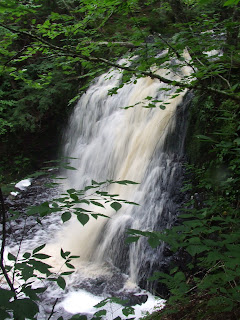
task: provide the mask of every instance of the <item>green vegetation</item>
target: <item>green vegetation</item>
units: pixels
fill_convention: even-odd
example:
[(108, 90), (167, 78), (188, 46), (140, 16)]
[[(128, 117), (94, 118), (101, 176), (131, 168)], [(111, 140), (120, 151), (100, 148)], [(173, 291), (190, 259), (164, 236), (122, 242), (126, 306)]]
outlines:
[[(41, 294), (47, 290), (50, 282), (55, 282), (60, 288), (64, 290), (66, 286), (65, 277), (71, 275), (75, 268), (71, 261), (80, 257), (73, 255), (68, 251), (64, 252), (62, 248), (59, 248), (61, 257), (63, 259), (62, 266), (59, 271), (52, 271), (52, 266), (45, 262), (50, 256), (42, 252), (45, 246), (45, 243), (39, 246), (22, 254), (20, 253), (21, 243), (17, 255), (8, 251), (7, 260), (4, 256), (6, 247), (7, 234), (6, 230), (7, 218), (7, 214), (1, 188), (0, 189), (0, 198), (2, 225), (2, 242), (0, 252), (1, 257), (0, 266), (1, 287), (0, 288), (0, 317), (2, 320), (11, 318), (16, 320), (35, 319), (40, 310), (38, 303)], [(30, 206), (26, 211), (26, 215), (35, 217), (37, 223), (41, 224), (42, 218), (55, 212), (59, 212), (64, 223), (69, 220), (75, 215), (77, 219), (83, 226), (88, 222), (90, 218), (98, 219), (99, 216), (109, 218), (100, 212), (98, 212), (99, 208), (104, 208), (108, 203), (116, 212), (122, 207), (122, 203), (126, 203), (132, 205), (138, 205), (135, 203), (119, 199), (117, 194), (110, 194), (103, 190), (111, 184), (129, 185), (137, 183), (127, 180), (119, 180), (117, 181), (109, 180), (101, 182), (92, 181), (92, 184), (81, 190), (69, 189), (59, 197), (54, 199), (50, 202), (45, 202), (37, 206)], [(133, 313), (133, 308), (125, 305), (123, 300), (115, 298), (107, 298), (99, 304), (99, 308), (103, 306), (110, 301), (121, 304), (123, 314), (128, 315)], [(106, 315), (106, 310), (100, 310), (95, 313), (94, 320), (100, 320), (102, 315)], [(87, 320), (87, 317), (82, 315), (76, 315), (68, 319)], [(49, 320), (53, 315), (58, 299), (56, 299), (51, 314), (47, 315)], [(19, 216), (19, 212), (11, 212), (11, 219), (15, 219)], [(85, 208), (89, 205), (94, 208), (90, 210)], [(61, 270), (64, 265), (68, 271)], [(58, 320), (64, 319), (60, 316)], [(68, 167), (70, 169), (74, 170), (74, 168)]]
[[(5, 181), (38, 167), (44, 159), (51, 157), (50, 150), (56, 153), (57, 138), (63, 127), (73, 104), (95, 76), (112, 66), (121, 69), (124, 75), (122, 86), (134, 76), (139, 77), (147, 76), (178, 87), (176, 94), (187, 88), (193, 91), (195, 95), (191, 111), (187, 145), (189, 160), (187, 166), (189, 174), (184, 190), (189, 194), (190, 199), (183, 209), (180, 225), (161, 234), (130, 229), (131, 241), (135, 241), (141, 236), (147, 236), (151, 245), (155, 247), (163, 240), (169, 243), (173, 252), (180, 250), (188, 255), (188, 261), (184, 267), (173, 266), (169, 274), (157, 273), (152, 276), (168, 286), (171, 294), (166, 312), (177, 312), (174, 319), (220, 319), (219, 313), (224, 314), (226, 319), (239, 319), (236, 309), (239, 309), (240, 222), (239, 213), (240, 168), (239, 107), (240, 59), (239, 36), (240, 7), (239, 0), (145, 0), (106, 0), (102, 1), (68, 0), (2, 0), (0, 4), (0, 60), (0, 112), (0, 180)], [(153, 65), (175, 70), (187, 65), (193, 73), (177, 82), (160, 76), (151, 69)], [(11, 307), (16, 314), (16, 319), (34, 319), (38, 307), (30, 291), (28, 300), (30, 312), (19, 315), (21, 300), (14, 300)], [(24, 263), (33, 270), (38, 268), (39, 255), (35, 252), (27, 254), (19, 267), (20, 274)], [(136, 57), (130, 66), (118, 65), (118, 59), (125, 54)], [(0, 294), (8, 300), (17, 294), (14, 289)], [(63, 281), (60, 274), (55, 280), (63, 288)], [(2, 305), (0, 310), (5, 318), (8, 311)], [(170, 315), (156, 314), (163, 319), (172, 319)], [(148, 107), (155, 107), (154, 101), (146, 97), (149, 102)], [(73, 200), (79, 196), (74, 190), (70, 195)], [(82, 212), (80, 222), (86, 222), (86, 217)], [(175, 65), (169, 63), (170, 59), (178, 59)], [(168, 49), (165, 55), (157, 55), (164, 49)], [(193, 313), (184, 314), (184, 306)], [(186, 49), (190, 55), (189, 59), (183, 54)], [(28, 295), (29, 288), (26, 284), (24, 293)], [(67, 220), (70, 213), (66, 213), (62, 220)], [(111, 93), (117, 92), (117, 87)], [(29, 259), (35, 263), (29, 264)]]
[[(117, 66), (117, 59), (127, 52), (131, 56), (139, 56), (130, 67), (122, 66), (127, 82), (134, 73), (138, 77), (148, 75), (168, 83), (178, 85), (179, 89), (190, 88), (221, 98), (231, 98), (239, 103), (237, 73), (239, 67), (238, 40), (238, 32), (239, 10), (236, 1), (232, 4), (219, 1), (158, 1), (154, 0), (144, 1), (137, 0), (117, 1), (91, 1), (57, 0), (53, 1), (39, 0), (24, 1), (12, 0), (2, 0), (0, 6), (1, 63), (0, 68), (1, 83), (0, 87), (1, 115), (0, 121), (1, 175), (3, 180), (10, 179), (15, 176), (24, 175), (26, 171), (37, 167), (51, 155), (56, 154), (59, 137), (72, 105), (93, 78), (111, 66)], [(191, 65), (193, 72), (191, 79), (183, 79), (181, 83), (174, 83), (166, 78), (162, 78), (149, 69), (153, 65), (169, 67), (167, 60), (179, 57), (183, 65)], [(206, 51), (222, 50), (222, 57), (218, 53), (209, 60)], [(191, 61), (184, 60), (182, 53), (186, 47), (191, 55)], [(157, 57), (158, 53), (166, 48), (170, 49), (165, 57)], [(24, 163), (23, 168), (17, 165), (19, 160)]]

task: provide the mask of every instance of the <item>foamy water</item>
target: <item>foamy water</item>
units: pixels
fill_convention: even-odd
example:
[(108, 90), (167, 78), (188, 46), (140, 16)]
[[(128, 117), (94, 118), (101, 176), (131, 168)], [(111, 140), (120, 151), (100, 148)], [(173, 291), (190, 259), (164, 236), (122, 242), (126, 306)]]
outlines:
[[(184, 97), (186, 90), (172, 99), (171, 95), (175, 93), (175, 88), (165, 91), (169, 86), (155, 79), (147, 78), (136, 79), (136, 84), (127, 84), (119, 90), (117, 95), (109, 96), (108, 91), (121, 83), (122, 74), (114, 69), (99, 77), (78, 102), (72, 115), (65, 136), (64, 155), (73, 159), (69, 163), (78, 170), (66, 171), (67, 179), (63, 188), (72, 188), (81, 189), (90, 184), (92, 179), (99, 182), (109, 179), (118, 180), (133, 180), (140, 184), (124, 186), (117, 184), (110, 185), (107, 189), (109, 193), (118, 194), (121, 199), (137, 202), (139, 206), (125, 205), (117, 212), (108, 205), (102, 212), (110, 218), (91, 218), (84, 227), (74, 217), (64, 225), (57, 213), (44, 219), (44, 227), (37, 229), (32, 238), (22, 241), (20, 255), (46, 242), (46, 247), (41, 251), (52, 256), (46, 262), (53, 266), (52, 270), (55, 274), (59, 274), (67, 269), (60, 254), (61, 248), (79, 256), (71, 262), (76, 267), (73, 275), (66, 277), (66, 290), (62, 290), (54, 283), (49, 284), (44, 280), (41, 281), (49, 288), (41, 298), (41, 312), (38, 319), (42, 319), (50, 313), (56, 297), (58, 300), (52, 320), (62, 315), (66, 319), (72, 314), (78, 313), (85, 314), (90, 318), (97, 310), (94, 306), (103, 299), (113, 296), (123, 299), (133, 299), (135, 295), (147, 295), (147, 301), (135, 307), (135, 319), (139, 319), (146, 311), (152, 312), (155, 307), (162, 308), (164, 301), (139, 288), (139, 284), (144, 282), (146, 287), (153, 288), (147, 279), (164, 259), (164, 244), (153, 250), (144, 238), (135, 243), (125, 244), (126, 233), (129, 228), (143, 230), (160, 230), (171, 227), (174, 222), (179, 205), (176, 195), (180, 192), (182, 172), (181, 158), (184, 150), (185, 122), (179, 123), (178, 118), (180, 113), (183, 117), (186, 104)], [(158, 70), (157, 73), (173, 80), (178, 80), (190, 74), (190, 69), (186, 67), (173, 74), (164, 69)], [(131, 318), (122, 316), (121, 306), (115, 303), (106, 304), (107, 315), (103, 318), (109, 320), (121, 315), (123, 319)], [(149, 97), (157, 101), (156, 108), (144, 108), (149, 102)], [(11, 244), (11, 252), (16, 253), (18, 249), (18, 244)], [(126, 110), (122, 108), (133, 105), (137, 106)], [(165, 102), (165, 110), (159, 107)]]

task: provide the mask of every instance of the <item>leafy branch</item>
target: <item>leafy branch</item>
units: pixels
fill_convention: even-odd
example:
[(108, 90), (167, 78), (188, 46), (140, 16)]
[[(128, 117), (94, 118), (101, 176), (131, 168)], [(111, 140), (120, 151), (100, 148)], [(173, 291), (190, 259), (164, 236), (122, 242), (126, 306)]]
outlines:
[[(1, 269), (13, 295), (8, 294), (10, 291), (0, 288), (0, 298), (5, 294), (6, 297), (4, 301), (0, 301), (0, 314), (3, 319), (9, 318), (9, 313), (13, 314), (15, 319), (34, 319), (39, 310), (39, 305), (35, 302), (39, 299), (38, 294), (43, 293), (47, 288), (46, 282), (51, 281), (56, 283), (63, 291), (66, 287), (66, 282), (64, 277), (73, 273), (75, 268), (71, 261), (80, 257), (73, 255), (68, 251), (64, 252), (62, 248), (60, 253), (65, 262), (57, 273), (50, 270), (53, 267), (43, 261), (52, 257), (40, 251), (45, 247), (45, 244), (39, 246), (31, 251), (23, 253), (20, 258), (20, 245), (16, 255), (8, 252), (8, 259), (13, 262), (13, 265), (4, 265), (4, 251), (6, 240), (6, 213), (1, 188), (0, 191), (1, 215), (3, 225), (1, 255)], [(90, 210), (85, 209), (80, 206), (92, 205), (99, 208), (105, 208), (104, 204), (109, 204), (112, 209), (116, 212), (121, 209), (123, 203), (132, 204), (136, 205), (136, 203), (117, 198), (118, 194), (112, 194), (102, 190), (112, 184), (128, 185), (138, 183), (128, 180), (118, 180), (116, 181), (110, 180), (99, 182), (92, 180), (92, 184), (81, 190), (70, 189), (59, 198), (51, 200), (51, 203), (45, 202), (37, 206), (32, 206), (28, 208), (26, 213), (29, 215), (36, 215), (39, 222), (40, 218), (45, 216), (54, 212), (62, 212), (61, 218), (64, 223), (71, 218), (72, 213), (76, 214), (79, 222), (84, 225), (88, 222), (90, 215), (96, 219), (100, 216), (107, 217), (106, 215)], [(48, 319), (53, 317), (58, 300), (57, 298), (52, 306)], [(36, 287), (32, 286), (33, 280), (40, 280), (44, 287), (40, 286)], [(62, 167), (73, 170), (76, 168), (64, 164), (60, 161)], [(20, 281), (17, 289), (14, 288), (14, 278)], [(13, 272), (13, 282), (9, 276), (9, 272)], [(61, 271), (63, 266), (66, 266), (68, 271)], [(103, 313), (103, 310), (95, 314), (97, 316)], [(131, 311), (123, 309), (124, 314)], [(28, 297), (23, 299), (23, 294)], [(44, 174), (42, 170), (39, 174)], [(14, 298), (13, 302), (10, 300)]]
[(193, 89), (218, 94), (226, 98), (232, 99), (232, 100), (240, 102), (240, 96), (230, 92), (225, 91), (215, 88), (207, 86), (201, 83), (201, 80), (194, 80), (193, 83), (186, 83), (179, 81), (171, 80), (166, 78), (151, 71), (138, 70), (134, 68), (116, 63), (104, 58), (99, 57), (95, 57), (94, 55), (89, 56), (79, 53), (68, 48), (61, 47), (53, 44), (40, 37), (29, 32), (17, 30), (13, 29), (12, 27), (6, 26), (1, 23), (0, 22), (0, 26), (16, 34), (20, 35), (27, 36), (40, 42), (48, 47), (53, 49), (65, 55), (91, 62), (96, 63), (104, 63), (105, 65), (113, 67), (130, 72), (135, 75), (147, 76), (153, 79), (157, 79), (162, 82), (170, 85), (185, 89)]

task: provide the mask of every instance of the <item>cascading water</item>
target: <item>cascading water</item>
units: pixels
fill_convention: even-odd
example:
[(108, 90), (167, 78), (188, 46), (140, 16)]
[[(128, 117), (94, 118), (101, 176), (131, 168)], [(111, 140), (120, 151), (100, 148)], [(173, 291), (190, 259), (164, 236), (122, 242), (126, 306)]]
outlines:
[[(79, 101), (71, 117), (68, 129), (65, 136), (65, 155), (76, 159), (72, 160), (71, 165), (79, 170), (76, 172), (68, 172), (68, 187), (80, 189), (93, 180), (102, 181), (107, 179), (120, 180), (132, 180), (140, 183), (137, 185), (125, 186), (117, 185), (111, 186), (109, 191), (114, 194), (119, 194), (121, 198), (136, 202), (139, 206), (125, 206), (116, 214), (112, 208), (102, 213), (109, 215), (111, 219), (101, 218), (96, 221), (92, 219), (87, 225), (83, 227), (74, 221), (63, 230), (59, 239), (64, 239), (63, 247), (80, 255), (81, 259), (100, 265), (107, 262), (119, 268), (123, 272), (129, 275), (133, 282), (139, 284), (152, 272), (154, 266), (161, 264), (164, 245), (155, 250), (151, 249), (144, 239), (139, 240), (136, 244), (126, 245), (124, 240), (128, 229), (151, 230), (159, 230), (170, 227), (176, 218), (178, 204), (176, 199), (181, 184), (182, 168), (180, 160), (182, 158), (185, 133), (185, 122), (182, 116), (187, 102), (182, 100), (186, 92), (180, 93), (177, 97), (171, 98), (175, 90), (164, 91), (168, 86), (156, 79), (146, 78), (141, 78), (133, 83), (126, 84), (114, 95), (108, 95), (109, 90), (120, 85), (122, 73), (113, 69), (108, 73), (100, 76)], [(174, 80), (178, 80), (190, 73), (189, 67), (180, 69), (178, 74), (169, 73), (169, 70), (160, 69), (156, 73)], [(156, 103), (156, 108), (143, 108), (146, 97), (151, 97), (156, 100), (161, 100), (166, 103), (166, 110), (159, 108), (160, 102)], [(124, 111), (123, 107), (136, 105)], [(119, 64), (127, 62), (123, 59)]]
[[(185, 111), (189, 100), (185, 91), (172, 98), (176, 88), (171, 88), (156, 79), (146, 78), (135, 79), (134, 83), (125, 84), (115, 95), (109, 95), (109, 90), (120, 85), (122, 76), (120, 71), (112, 69), (107, 73), (101, 76), (90, 87), (79, 101), (70, 119), (68, 128), (65, 134), (64, 155), (72, 159), (70, 164), (78, 170), (66, 171), (67, 178), (64, 188), (82, 189), (92, 181), (119, 180), (130, 180), (140, 183), (132, 185), (111, 184), (107, 191), (112, 194), (119, 194), (119, 198), (140, 204), (135, 206), (125, 204), (116, 213), (110, 206), (101, 212), (111, 218), (98, 217), (97, 221), (92, 217), (84, 227), (73, 218), (63, 226), (59, 222), (58, 214), (45, 218), (44, 230), (35, 231), (34, 238), (21, 242), (22, 253), (47, 241), (44, 251), (53, 257), (49, 262), (57, 274), (62, 268), (63, 262), (58, 257), (61, 248), (81, 257), (75, 261), (76, 270), (74, 274), (67, 277), (67, 297), (53, 282), (44, 294), (39, 320), (45, 318), (51, 311), (56, 297), (60, 299), (55, 308), (56, 315), (51, 316), (53, 320), (61, 316), (65, 319), (69, 319), (69, 313), (95, 314), (92, 306), (106, 297), (113, 296), (130, 299), (130, 304), (139, 301), (143, 302), (145, 298), (136, 296), (141, 292), (138, 286), (154, 291), (154, 286), (145, 280), (166, 261), (164, 244), (153, 250), (144, 238), (129, 245), (125, 243), (126, 233), (129, 228), (141, 230), (161, 230), (169, 227), (174, 223), (181, 200), (182, 167), (181, 163), (186, 129)], [(184, 67), (173, 73), (165, 68), (154, 72), (173, 80), (178, 80), (190, 74), (190, 67)], [(111, 306), (105, 318), (109, 320), (119, 315), (119, 304), (114, 312)], [(154, 304), (153, 298), (147, 292), (149, 304), (142, 304), (142, 310), (149, 310)], [(155, 103), (156, 108), (144, 108), (150, 98), (163, 101)], [(12, 250), (18, 253), (18, 245), (12, 244)], [(165, 111), (158, 107), (164, 102), (166, 106)], [(129, 64), (127, 60), (122, 60), (118, 63)], [(141, 312), (135, 318), (141, 317)], [(135, 106), (125, 110), (129, 106)], [(87, 291), (96, 296), (90, 295)]]

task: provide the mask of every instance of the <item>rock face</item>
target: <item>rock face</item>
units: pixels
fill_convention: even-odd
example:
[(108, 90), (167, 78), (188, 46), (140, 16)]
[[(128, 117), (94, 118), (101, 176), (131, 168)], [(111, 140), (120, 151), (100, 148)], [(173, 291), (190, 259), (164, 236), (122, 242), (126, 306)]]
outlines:
[(8, 212), (7, 225), (7, 244), (11, 246), (19, 242), (23, 239), (31, 239), (37, 231), (44, 228), (48, 226), (48, 218), (41, 218), (41, 225), (37, 219), (39, 215), (29, 216), (26, 213), (26, 209), (31, 206), (35, 206), (47, 201), (51, 200), (57, 193), (57, 188), (47, 188), (46, 185), (52, 182), (50, 177), (46, 175), (31, 180), (31, 183), (28, 178), (27, 180), (23, 180), (15, 186), (19, 190), (16, 192), (11, 192), (9, 196), (5, 198), (5, 205)]

